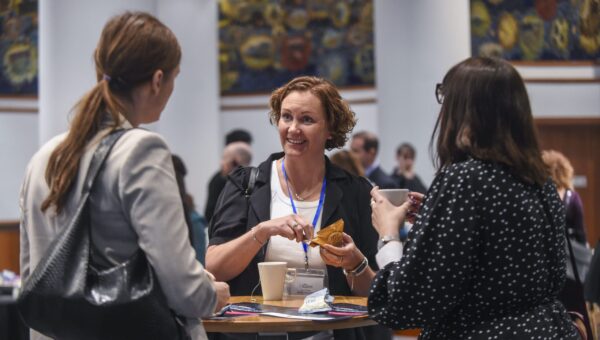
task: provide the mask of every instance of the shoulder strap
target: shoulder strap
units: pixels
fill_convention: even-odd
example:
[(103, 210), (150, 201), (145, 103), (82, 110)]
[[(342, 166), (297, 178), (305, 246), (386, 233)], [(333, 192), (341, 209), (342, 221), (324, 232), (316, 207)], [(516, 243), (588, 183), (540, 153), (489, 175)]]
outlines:
[(565, 236), (569, 251), (569, 255), (573, 272), (576, 281), (578, 285), (582, 285), (581, 279), (579, 275), (577, 266), (570, 238), (567, 234), (566, 227), (565, 229)]
[(244, 178), (244, 196), (247, 200), (250, 197), (255, 187), (256, 181), (260, 171), (257, 167), (247, 167), (246, 170), (246, 174)]
[(99, 144), (92, 157), (86, 176), (82, 190), (82, 202), (91, 189), (98, 174), (100, 169), (104, 163), (113, 146), (120, 137), (130, 129), (120, 129), (114, 131), (110, 133), (101, 140)]

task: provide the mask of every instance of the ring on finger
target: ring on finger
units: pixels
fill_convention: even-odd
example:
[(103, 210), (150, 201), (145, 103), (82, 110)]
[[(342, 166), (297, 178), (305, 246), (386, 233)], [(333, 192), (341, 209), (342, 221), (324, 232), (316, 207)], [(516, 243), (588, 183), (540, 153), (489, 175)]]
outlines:
[(370, 202), (370, 206), (373, 207), (375, 203), (375, 200), (371, 199)]

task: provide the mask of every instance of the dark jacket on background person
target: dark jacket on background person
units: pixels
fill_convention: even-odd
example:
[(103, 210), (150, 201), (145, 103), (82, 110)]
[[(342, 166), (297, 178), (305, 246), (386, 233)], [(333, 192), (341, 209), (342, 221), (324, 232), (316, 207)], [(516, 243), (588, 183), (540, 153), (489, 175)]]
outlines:
[(204, 215), (205, 219), (209, 222), (213, 216), (214, 212), (217, 202), (217, 200), (227, 181), (227, 177), (222, 176), (220, 171), (217, 171), (211, 178), (208, 187), (208, 194), (205, 209)]
[(578, 193), (572, 190), (567, 189), (564, 195), (563, 201), (565, 206), (567, 232), (569, 237), (582, 244), (587, 244), (586, 230), (585, 229), (583, 211), (583, 204)]
[(415, 175), (412, 179), (408, 179), (403, 175), (397, 173), (397, 167), (392, 173), (391, 177), (396, 183), (398, 188), (404, 189), (408, 189), (412, 192), (418, 192), (424, 194), (427, 192), (427, 187), (424, 185), (419, 176)]
[[(237, 238), (259, 223), (270, 219), (271, 191), (270, 185), (272, 162), (283, 157), (283, 152), (272, 155), (258, 167), (260, 171), (255, 188), (247, 200), (242, 193), (246, 185), (244, 181), (248, 168), (238, 168), (231, 173), (219, 199), (209, 229), (210, 240), (209, 245), (219, 245)], [(371, 266), (376, 269), (375, 255), (378, 237), (371, 223), (370, 194), (371, 186), (365, 179), (353, 176), (334, 165), (326, 157), (326, 173), (327, 185), (321, 225), (325, 227), (340, 219), (344, 220), (344, 232), (352, 237), (356, 245), (368, 259)], [(241, 295), (250, 295), (253, 289), (259, 282), (258, 268), (257, 264), (264, 261), (267, 247), (265, 244), (243, 272), (229, 282), (232, 296)], [(327, 266), (329, 288), (331, 295), (353, 295), (341, 268)], [(334, 331), (336, 338), (353, 339), (365, 339), (361, 329)], [(259, 287), (254, 294), (261, 294)]]
[(393, 179), (382, 170), (380, 166), (378, 166), (367, 176), (369, 180), (377, 185), (381, 189), (392, 189), (397, 188), (397, 184)]

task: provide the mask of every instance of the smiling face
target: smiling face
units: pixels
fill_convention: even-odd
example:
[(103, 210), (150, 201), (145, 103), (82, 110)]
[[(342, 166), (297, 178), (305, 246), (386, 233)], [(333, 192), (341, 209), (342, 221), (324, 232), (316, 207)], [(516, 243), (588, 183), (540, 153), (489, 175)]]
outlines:
[(309, 91), (293, 91), (284, 98), (281, 105), (281, 114), (277, 124), (281, 144), (286, 157), (310, 157), (323, 156), (326, 142), (331, 136), (328, 127), (323, 106), (320, 100)]

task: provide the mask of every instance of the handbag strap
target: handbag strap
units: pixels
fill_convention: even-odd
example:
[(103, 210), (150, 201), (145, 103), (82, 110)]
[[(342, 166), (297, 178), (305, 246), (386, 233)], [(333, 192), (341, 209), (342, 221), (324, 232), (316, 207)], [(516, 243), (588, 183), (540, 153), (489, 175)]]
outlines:
[(571, 242), (570, 237), (568, 236), (566, 228), (565, 229), (565, 236), (569, 251), (569, 255), (572, 267), (573, 273), (575, 277), (576, 282), (580, 285), (582, 285), (582, 283), (579, 275), (578, 270), (575, 259), (574, 253)]
[(116, 142), (123, 134), (131, 129), (118, 129), (111, 132), (107, 135), (103, 137), (93, 155), (85, 178), (82, 190), (82, 197), (80, 205), (85, 202), (92, 188), (96, 178), (109, 153)]
[(244, 182), (244, 193), (243, 193), (246, 199), (250, 199), (249, 198), (254, 190), (259, 173), (259, 168), (255, 167), (248, 167), (250, 171), (247, 171), (247, 174), (245, 175)]

